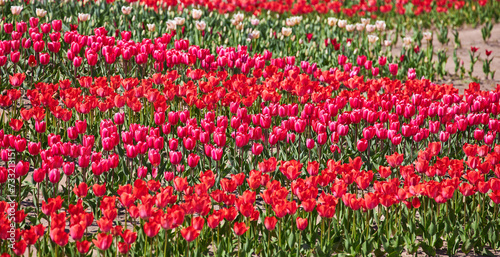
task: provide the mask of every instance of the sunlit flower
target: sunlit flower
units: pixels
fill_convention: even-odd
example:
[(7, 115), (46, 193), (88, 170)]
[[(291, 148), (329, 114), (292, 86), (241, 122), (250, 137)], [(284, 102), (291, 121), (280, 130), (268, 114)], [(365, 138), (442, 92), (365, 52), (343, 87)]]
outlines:
[(376, 20), (376, 26), (378, 31), (384, 31), (386, 29), (386, 25), (385, 21), (378, 20), (377, 22)]
[(181, 17), (175, 17), (174, 20), (176, 24), (176, 25), (180, 26), (184, 25), (185, 21), (185, 19)]
[(253, 30), (253, 31), (249, 33), (249, 38), (252, 39), (258, 39), (260, 36), (260, 31), (257, 30)]
[(363, 31), (365, 27), (365, 24), (361, 23), (356, 23), (356, 30), (359, 31)]
[(428, 31), (427, 32), (423, 32), (423, 38), (427, 41), (431, 41), (432, 39), (432, 32)]
[(374, 43), (378, 41), (379, 39), (380, 38), (374, 35), (368, 35), (368, 39), (369, 43), (373, 44)]
[(196, 21), (196, 28), (200, 31), (201, 31), (205, 30), (206, 26), (206, 23), (203, 21)]
[(338, 24), (338, 27), (342, 28), (346, 27), (347, 23), (347, 20), (339, 20), (337, 26)]
[(332, 26), (336, 26), (338, 21), (338, 19), (333, 17), (329, 17), (327, 21), (328, 25), (334, 27)]
[(403, 40), (403, 45), (405, 48), (409, 48), (412, 44), (412, 38), (407, 36), (408, 37), (404, 37)]
[(175, 30), (176, 28), (177, 23), (173, 20), (168, 20), (166, 23), (167, 29), (170, 30)]
[(152, 32), (155, 31), (156, 27), (155, 24), (147, 24), (148, 30), (148, 31)]
[(242, 22), (244, 18), (244, 14), (240, 13), (236, 14), (233, 16), (233, 18), (237, 23), (238, 23)]
[(385, 40), (384, 42), (384, 46), (388, 47), (392, 45), (392, 41), (390, 40)]
[(196, 20), (200, 19), (201, 18), (202, 12), (201, 10), (193, 9), (192, 12), (192, 18)]
[(36, 15), (40, 18), (42, 18), (46, 16), (47, 13), (48, 12), (43, 9), (41, 9), (37, 8), (36, 11)]
[(371, 33), (375, 31), (376, 30), (376, 26), (374, 25), (369, 24), (367, 25), (366, 26), (366, 31), (369, 33)]
[(356, 26), (352, 24), (348, 24), (347, 26), (346, 24), (346, 30), (349, 32), (351, 32), (355, 30), (356, 28)]
[(78, 16), (79, 21), (81, 22), (85, 22), (89, 20), (90, 18), (90, 14), (79, 13)]
[(255, 26), (259, 25), (260, 21), (259, 19), (251, 19), (251, 23), (254, 27)]
[(286, 37), (290, 36), (292, 32), (292, 28), (284, 27), (282, 29), (282, 33), (281, 31), (282, 35), (284, 35)]
[(19, 15), (23, 9), (23, 6), (11, 6), (11, 13), (14, 15)]
[(129, 15), (131, 13), (132, 9), (132, 7), (130, 7), (122, 6), (121, 10), (124, 15)]
[(362, 22), (365, 26), (369, 24), (370, 22), (370, 18), (361, 18), (361, 24)]

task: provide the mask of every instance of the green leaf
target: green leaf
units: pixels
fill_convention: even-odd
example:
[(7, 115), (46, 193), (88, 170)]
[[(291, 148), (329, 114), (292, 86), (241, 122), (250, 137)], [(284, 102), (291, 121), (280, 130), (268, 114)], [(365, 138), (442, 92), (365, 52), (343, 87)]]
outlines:
[(463, 242), (461, 250), (466, 254), (468, 254), (470, 252), (474, 245), (473, 245), (472, 241), (468, 238)]
[(430, 256), (435, 256), (436, 254), (436, 253), (435, 249), (427, 244), (428, 243), (422, 242), (420, 245), (425, 253)]
[(294, 247), (295, 239), (295, 233), (290, 233), (289, 237), (288, 238), (287, 242), (289, 246), (289, 247), (293, 248)]

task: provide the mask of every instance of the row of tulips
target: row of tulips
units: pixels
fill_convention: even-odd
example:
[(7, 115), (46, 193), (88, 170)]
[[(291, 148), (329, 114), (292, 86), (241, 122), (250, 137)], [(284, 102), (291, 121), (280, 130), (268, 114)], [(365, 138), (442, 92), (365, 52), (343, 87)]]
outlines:
[[(241, 54), (221, 57), (219, 49), (222, 44), (242, 45), (250, 59), (264, 55), (266, 61), (270, 60), (269, 52), (277, 58), (276, 66), (281, 69), (299, 64), (290, 56), (296, 56), (301, 62), (299, 67), (311, 75), (316, 69), (325, 70), (335, 66), (352, 75), (373, 78), (387, 76), (400, 79), (412, 79), (418, 76), (432, 79), (437, 75), (442, 77), (448, 75), (450, 71), (444, 70), (448, 57), (445, 50), (434, 51), (432, 31), (423, 32), (420, 28), (407, 29), (404, 25), (392, 25), (380, 20), (372, 23), (369, 18), (363, 18), (354, 25), (345, 20), (329, 17), (318, 21), (298, 16), (287, 18), (284, 26), (278, 21), (250, 18), (240, 13), (233, 15), (231, 22), (250, 25), (246, 32), (238, 29), (238, 25), (222, 26), (224, 31), (216, 31), (218, 24), (230, 23), (226, 17), (212, 17), (207, 29), (207, 23), (190, 18), (184, 13), (163, 26), (158, 26), (158, 32), (155, 24), (147, 24), (151, 34), (144, 34), (145, 28), (138, 31), (130, 28), (124, 30), (108, 25), (102, 27), (88, 26), (85, 31), (56, 19), (29, 17), (22, 21), (4, 22), (0, 40), (0, 73), (14, 73), (28, 70), (34, 82), (80, 76), (82, 74), (93, 76), (110, 76), (115, 75), (143, 77), (165, 70), (179, 64), (192, 65), (198, 68), (248, 73), (258, 69), (252, 60), (241, 59)], [(493, 77), (495, 71), (491, 65), (491, 50), (485, 49), (487, 59), (483, 60), (483, 70), (486, 76)], [(404, 46), (395, 56), (392, 49), (401, 36)], [(463, 60), (454, 57), (456, 74)], [(471, 50), (471, 64), (477, 62), (476, 50)], [(470, 77), (475, 79), (473, 64), (468, 71)], [(438, 37), (441, 41), (444, 32), (439, 32)], [(229, 34), (224, 42), (222, 34)], [(461, 75), (465, 74), (465, 68), (462, 67)], [(192, 47), (193, 43), (198, 46), (196, 50)], [(234, 31), (228, 33), (227, 27)]]
[[(338, 213), (336, 223), (292, 211), (283, 223), (285, 229), (291, 225), (307, 229), (310, 223), (308, 243), (297, 243), (296, 239), (308, 237), (305, 232), (269, 234), (268, 251), (284, 255), (297, 254), (330, 254), (334, 251), (355, 254), (367, 254), (377, 250), (397, 254), (404, 250), (414, 252), (420, 247), (431, 255), (447, 239), (449, 253), (455, 253), (461, 243), (464, 253), (475, 247), (476, 251), (487, 253), (486, 246), (497, 249), (490, 241), (496, 238), (496, 205), (480, 206), (487, 214), (474, 217), (469, 214), (486, 195), (498, 203), (497, 174), (498, 152), (487, 145), (495, 145), (498, 126), (498, 92), (480, 92), (478, 84), (472, 83), (464, 95), (459, 95), (456, 89), (433, 84), (426, 80), (394, 81), (387, 79), (364, 81), (356, 77), (344, 79), (341, 71), (321, 73), (322, 84), (312, 81), (308, 75), (292, 69), (283, 74), (270, 64), (262, 82), (241, 74), (229, 75), (223, 72), (186, 71), (185, 77), (190, 79), (189, 83), (176, 86), (175, 81), (181, 76), (174, 70), (165, 75), (157, 74), (148, 79), (82, 77), (77, 88), (67, 79), (56, 84), (38, 83), (30, 90), (9, 89), (6, 95), (9, 109), (1, 115), (11, 122), (3, 124), (1, 158), (7, 164), (11, 155), (16, 157), (15, 176), (17, 187), (17, 202), (22, 202), (28, 194), (33, 196), (36, 206), (25, 211), (39, 214), (50, 201), (60, 202), (68, 212), (77, 195), (85, 196), (85, 185), (95, 184), (96, 196), (85, 200), (95, 217), (104, 212), (99, 203), (100, 197), (107, 192), (111, 198), (122, 185), (131, 184), (137, 178), (162, 186), (170, 183), (181, 192), (204, 180), (205, 171), (211, 170), (213, 181), (208, 188), (235, 193), (226, 203), (223, 195), (221, 208), (235, 207), (234, 212), (242, 209), (235, 200), (249, 190), (259, 191), (261, 186), (270, 186), (269, 181), (288, 187), (286, 206), (297, 197), (296, 208), (304, 200), (294, 188), (294, 181), (315, 177), (322, 183), (321, 192), (327, 193), (330, 186), (349, 188), (350, 194), (344, 197), (345, 209)], [(253, 241), (263, 223), (249, 217), (264, 209), (273, 209), (275, 216), (280, 217), (272, 203), (261, 196), (269, 206), (243, 214), (240, 221), (225, 226), (227, 245), (219, 254), (224, 256), (226, 251), (250, 254), (261, 241)], [(382, 210), (372, 211), (382, 200), (388, 207), (420, 195), (429, 197), (422, 212), (415, 221), (414, 233), (401, 235), (396, 243), (388, 243), (392, 229), (382, 231), (379, 222), (387, 220), (387, 226), (406, 222), (417, 213), (394, 206), (395, 216)], [(405, 186), (412, 196), (373, 200), (367, 208), (366, 201), (376, 189), (374, 178), (377, 183), (393, 181), (395, 187)], [(101, 229), (93, 244), (103, 251), (113, 238), (101, 223), (111, 223), (119, 216), (108, 216), (107, 220), (96, 222)], [(475, 228), (447, 230), (449, 234), (436, 234), (441, 227), (474, 218)], [(50, 228), (52, 243), (66, 245), (66, 235), (60, 222)], [(180, 255), (191, 248), (173, 231), (168, 238), (177, 240), (171, 251)], [(245, 242), (232, 249), (232, 229), (239, 235), (247, 227), (252, 229)], [(156, 252), (167, 251), (156, 241), (143, 235), (143, 243), (133, 251), (142, 251), (142, 244)], [(140, 234), (154, 227), (159, 229), (161, 221), (151, 221), (130, 224)], [(182, 237), (194, 239), (198, 230), (186, 223), (179, 224)], [(24, 74), (15, 74), (9, 77), (13, 88), (24, 84)], [(437, 189), (431, 193), (409, 188), (421, 184), (432, 184)], [(3, 192), (7, 192), (9, 170), (1, 168)], [(316, 233), (323, 224), (336, 227), (319, 232), (338, 231), (333, 237)], [(42, 222), (39, 215), (20, 225), (27, 229)], [(449, 221), (439, 214), (452, 207), (457, 218)], [(361, 233), (348, 222), (354, 216), (357, 224), (366, 224)], [(272, 248), (274, 240), (292, 240), (290, 244), (280, 244), (281, 248)], [(208, 233), (205, 244), (212, 244), (211, 237), (221, 235), (203, 231), (202, 236)], [(251, 182), (239, 190), (240, 182), (246, 175)], [(489, 235), (471, 240), (468, 234), (481, 233)], [(47, 241), (37, 248), (49, 250), (51, 241)], [(197, 211), (205, 216), (218, 208)], [(332, 189), (331, 193), (336, 202), (345, 194), (334, 194)], [(417, 154), (411, 154), (427, 144), (428, 149)], [(415, 236), (423, 236), (427, 241), (415, 242)], [(64, 248), (65, 254), (71, 255), (75, 248)], [(79, 246), (84, 250), (90, 248), (90, 241)], [(30, 103), (18, 103), (24, 94)], [(353, 166), (336, 170), (343, 162)], [(458, 192), (472, 200), (461, 201)], [(102, 254), (116, 254), (118, 247)], [(341, 82), (350, 89), (338, 90)], [(321, 203), (318, 192), (312, 198)], [(332, 209), (327, 209), (328, 215), (337, 215)], [(129, 250), (129, 246), (122, 243), (120, 249)], [(341, 244), (348, 235), (357, 235)], [(406, 159), (394, 152), (405, 152)], [(453, 198), (454, 204), (442, 205)], [(128, 214), (124, 213), (125, 219), (135, 219)], [(302, 163), (308, 163), (305, 175)], [(272, 212), (264, 212), (261, 216), (271, 216)], [(95, 233), (89, 233), (87, 239), (94, 238)], [(318, 242), (321, 237), (331, 242)], [(443, 143), (430, 143), (438, 139)]]
[[(441, 142), (433, 142), (418, 154), (418, 161), (404, 166), (405, 156), (397, 153), (385, 157), (390, 166), (379, 168), (377, 173), (362, 170), (364, 164), (359, 156), (345, 163), (328, 159), (323, 170), (319, 170), (316, 160), (305, 165), (296, 160), (278, 161), (273, 157), (262, 162), (248, 174), (238, 173), (222, 178), (211, 170), (201, 171), (188, 183), (188, 177), (168, 175), (161, 179), (151, 176), (136, 180), (131, 184), (120, 184), (115, 190), (113, 183), (93, 184), (85, 181), (67, 186), (67, 192), (56, 197), (47, 197), (37, 209), (37, 217), (27, 215), (35, 210), (23, 209), (12, 211), (13, 205), (0, 201), (0, 212), (2, 243), (1, 249), (7, 252), (11, 232), (15, 237), (12, 254), (21, 255), (36, 249), (38, 256), (73, 256), (77, 255), (86, 256), (98, 251), (102, 256), (164, 256), (168, 255), (183, 256), (214, 254), (218, 256), (278, 255), (283, 256), (329, 256), (335, 253), (351, 255), (401, 255), (403, 251), (413, 255), (420, 247), (427, 255), (434, 255), (446, 242), (448, 254), (454, 255), (459, 249), (465, 253), (473, 249), (478, 253), (493, 254), (489, 249), (498, 249), (498, 205), (500, 201), (500, 146), (491, 147), (466, 144), (463, 148), (467, 160), (442, 157)], [(422, 160), (429, 163), (426, 172), (419, 169)], [(479, 168), (482, 162), (495, 167), (486, 170)], [(50, 182), (40, 180), (39, 184), (56, 183), (50, 174)], [(430, 170), (438, 171), (438, 176), (430, 175)]]

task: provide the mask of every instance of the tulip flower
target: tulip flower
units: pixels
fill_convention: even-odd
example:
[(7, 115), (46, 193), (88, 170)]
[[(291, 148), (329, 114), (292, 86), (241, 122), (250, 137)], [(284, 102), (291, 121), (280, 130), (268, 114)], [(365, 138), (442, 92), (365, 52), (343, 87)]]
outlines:
[(194, 241), (199, 235), (201, 233), (193, 227), (191, 226), (181, 229), (181, 234), (184, 239), (188, 242)]
[(111, 246), (113, 239), (112, 235), (104, 233), (101, 233), (97, 235), (97, 239), (92, 240), (93, 244), (98, 248), (101, 250), (105, 251), (106, 250)]
[(237, 236), (241, 236), (242, 235), (247, 231), (249, 227), (248, 228), (244, 222), (235, 222), (234, 226), (233, 227), (234, 232)]
[(359, 140), (358, 139), (357, 146), (358, 151), (362, 152), (366, 151), (368, 147), (368, 143), (366, 139), (364, 138), (363, 138)]

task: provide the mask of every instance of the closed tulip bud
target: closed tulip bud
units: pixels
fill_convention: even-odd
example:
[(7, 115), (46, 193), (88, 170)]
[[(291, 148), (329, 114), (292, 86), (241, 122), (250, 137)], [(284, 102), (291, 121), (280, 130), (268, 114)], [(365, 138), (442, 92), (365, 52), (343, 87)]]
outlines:
[(485, 144), (489, 145), (493, 144), (494, 140), (496, 137), (496, 132), (494, 132), (488, 131), (488, 132), (484, 138), (484, 140)]
[(449, 133), (445, 131), (441, 131), (439, 138), (441, 142), (445, 142), (449, 139), (450, 133)]
[(73, 58), (73, 63), (74, 67), (80, 67), (82, 63), (82, 58), (78, 56), (77, 56)]
[(172, 172), (164, 172), (164, 177), (167, 182), (168, 180), (168, 182), (173, 180), (174, 178), (174, 173)]
[(338, 64), (342, 66), (346, 64), (347, 60), (347, 57), (343, 55), (339, 55), (338, 58)]
[(308, 225), (308, 220), (305, 218), (297, 217), (296, 220), (297, 228), (301, 231), (306, 229)]
[(235, 222), (234, 227), (234, 231), (237, 236), (241, 236), (242, 235), (249, 229), (244, 222)]
[(274, 230), (278, 221), (276, 217), (266, 217), (264, 221), (264, 224), (267, 230), (271, 231)]
[(50, 169), (48, 176), (49, 174), (49, 181), (54, 184), (58, 183), (60, 179), (60, 173), (58, 169)]
[(262, 153), (263, 149), (263, 148), (262, 144), (256, 143), (255, 142), (252, 146), (252, 150), (251, 148), (253, 154), (258, 156), (259, 155)]
[(312, 161), (314, 162), (308, 162), (307, 171), (311, 176), (316, 176), (318, 174), (319, 170), (319, 163), (316, 161)]
[(479, 141), (482, 140), (483, 140), (484, 136), (484, 131), (478, 128), (476, 128), (476, 130), (474, 132), (474, 139)]
[(193, 168), (197, 166), (199, 162), (200, 158), (199, 156), (193, 153), (189, 154), (187, 162), (189, 167)]
[(54, 31), (58, 32), (62, 30), (62, 21), (60, 20), (53, 20), (51, 24), (52, 24), (52, 29), (53, 27)]
[(44, 50), (45, 45), (44, 41), (37, 41), (33, 43), (33, 50), (38, 53), (39, 53)]
[(363, 138), (359, 140), (358, 139), (357, 146), (358, 151), (362, 152), (366, 151), (368, 147), (368, 143), (366, 139)]
[(174, 138), (173, 138), (169, 140), (169, 149), (172, 151), (176, 151), (178, 147), (178, 140)]
[(160, 125), (164, 123), (165, 123), (165, 113), (163, 112), (155, 112), (154, 117), (154, 121), (156, 125)]
[(156, 149), (150, 149), (148, 152), (148, 158), (153, 167), (157, 167), (161, 162), (161, 156), (158, 150)]
[(41, 147), (41, 143), (39, 141), (38, 143), (30, 142), (28, 145), (28, 151), (31, 155), (35, 156), (39, 154), (40, 152)]
[(63, 171), (65, 175), (69, 176), (73, 174), (75, 170), (75, 163), (73, 162), (64, 162), (62, 168), (63, 166)]
[(176, 165), (180, 163), (182, 159), (182, 154), (181, 152), (171, 151), (169, 152), (170, 162), (173, 164), (171, 165)]
[(378, 62), (380, 66), (385, 66), (386, 62), (387, 62), (387, 58), (383, 56), (381, 56), (380, 58), (379, 56)]
[(211, 156), (213, 160), (217, 161), (221, 160), (223, 153), (223, 152), (222, 148), (213, 148), (211, 152)]
[(10, 57), (11, 61), (14, 63), (18, 63), (20, 59), (20, 52), (16, 51), (15, 52), (11, 52)]
[(306, 139), (306, 146), (309, 150), (310, 149), (314, 148), (315, 145), (315, 141), (312, 139)]
[(4, 32), (7, 34), (11, 34), (13, 31), (13, 24), (11, 23), (5, 23), (3, 27), (4, 28)]
[(43, 182), (46, 176), (46, 173), (44, 169), (35, 169), (33, 173), (33, 179), (35, 183), (39, 183)]
[(146, 167), (142, 166), (143, 167), (139, 167), (137, 170), (137, 174), (138, 178), (140, 178), (141, 179), (146, 177), (148, 172), (148, 169)]
[(396, 76), (398, 72), (398, 64), (392, 63), (390, 64), (389, 65), (389, 72), (394, 76)]

